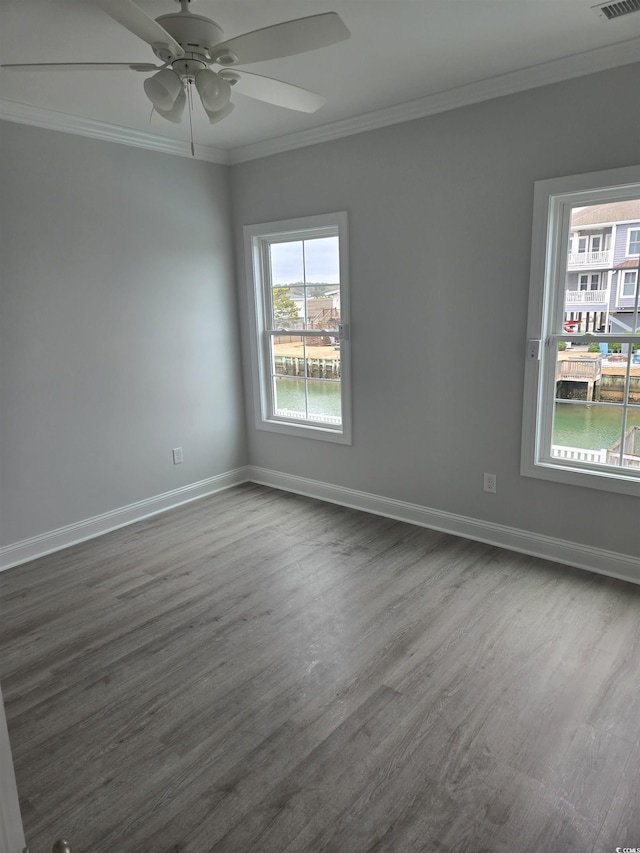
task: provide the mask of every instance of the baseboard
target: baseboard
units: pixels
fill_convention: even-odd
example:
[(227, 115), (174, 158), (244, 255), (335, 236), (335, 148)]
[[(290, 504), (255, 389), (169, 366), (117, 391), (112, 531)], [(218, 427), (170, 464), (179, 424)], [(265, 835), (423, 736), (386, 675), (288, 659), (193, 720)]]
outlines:
[(191, 484), (5, 547), (0, 549), (0, 571), (26, 562), (198, 499), (248, 481), (448, 533), (635, 583), (640, 584), (640, 560), (630, 556), (472, 518), (386, 497), (255, 466), (246, 466)]
[(247, 466), (247, 480), (257, 483), (429, 528), (594, 572), (640, 585), (640, 560), (631, 556), (596, 548), (519, 529), (471, 518), (373, 494), (253, 466)]
[(127, 525), (247, 481), (247, 469), (243, 467), (211, 477), (189, 485), (146, 499), (128, 505), (58, 529), (0, 548), (0, 571), (4, 570), (67, 547)]

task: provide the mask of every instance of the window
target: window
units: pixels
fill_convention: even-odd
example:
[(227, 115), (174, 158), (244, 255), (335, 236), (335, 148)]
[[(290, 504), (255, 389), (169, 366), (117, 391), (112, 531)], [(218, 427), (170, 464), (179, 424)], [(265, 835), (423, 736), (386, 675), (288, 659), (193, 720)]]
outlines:
[(636, 255), (640, 254), (640, 228), (632, 228), (634, 229), (629, 229), (627, 255)]
[(250, 308), (254, 325), (252, 340), (256, 426), (260, 429), (350, 444), (350, 357), (348, 298), (347, 213), (336, 213), (294, 220), (246, 226), (244, 232)]
[[(534, 195), (534, 216), (521, 471), (524, 475), (640, 496), (640, 296), (636, 285), (638, 269), (625, 269), (621, 287), (633, 287), (632, 304), (621, 313), (595, 306), (589, 333), (567, 331), (563, 318), (571, 302), (567, 258), (569, 232), (579, 223), (601, 223), (615, 231), (623, 222), (640, 218), (640, 168), (632, 167), (587, 175), (537, 182)], [(624, 260), (624, 242), (615, 249), (602, 276), (611, 277)], [(583, 286), (590, 288), (594, 285), (590, 273)]]
[(589, 289), (594, 290), (598, 290), (600, 286), (600, 273), (586, 275), (588, 274), (581, 274), (579, 278), (579, 284), (580, 290), (585, 290)]
[(625, 298), (633, 298), (636, 294), (636, 284), (638, 276), (637, 270), (625, 271), (623, 274), (621, 296)]

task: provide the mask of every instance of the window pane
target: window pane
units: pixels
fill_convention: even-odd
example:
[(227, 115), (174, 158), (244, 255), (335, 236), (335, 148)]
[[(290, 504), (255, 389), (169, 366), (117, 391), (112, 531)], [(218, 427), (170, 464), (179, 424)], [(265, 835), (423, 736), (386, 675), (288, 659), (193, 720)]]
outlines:
[[(622, 345), (601, 343), (558, 351), (556, 365), (556, 387), (553, 422), (551, 455), (555, 458), (599, 465), (621, 465), (622, 429), (626, 412), (626, 425), (622, 463), (624, 467), (640, 468), (640, 457), (635, 458), (640, 447), (640, 357), (637, 368), (632, 361), (628, 382), (627, 373), (631, 344)], [(600, 352), (588, 352), (597, 347)]]
[(636, 291), (637, 271), (625, 271), (623, 274), (622, 292), (621, 293), (622, 297), (633, 298)]
[(274, 378), (274, 415), (281, 417), (288, 417), (306, 420), (306, 406), (305, 383), (304, 379), (294, 379), (279, 377)]
[(627, 415), (622, 462), (623, 467), (636, 470), (640, 469), (640, 408), (628, 408)]
[(271, 294), (271, 328), (282, 328), (286, 329), (303, 328), (303, 323), (302, 319), (304, 310), (304, 304), (302, 299), (296, 292), (296, 288), (284, 287), (273, 287)]
[(342, 419), (341, 414), (341, 395), (339, 383), (314, 380), (308, 380), (307, 388), (308, 392), (308, 406), (309, 416), (312, 420), (329, 424), (340, 424)]
[(551, 455), (556, 458), (596, 464), (619, 464), (615, 459), (615, 448), (620, 446), (624, 410), (622, 406), (592, 405), (556, 401), (555, 406), (553, 424), (552, 451)]
[(305, 276), (307, 284), (331, 284), (337, 286), (339, 282), (339, 245), (337, 236), (304, 241), (305, 255)]
[(291, 417), (318, 424), (341, 425), (341, 376), (340, 343), (330, 336), (299, 338), (292, 336), (273, 336), (272, 341), (272, 356), (274, 391), (274, 414), (279, 417)]
[(302, 284), (304, 277), (303, 242), (299, 241), (275, 243), (270, 244), (271, 283), (273, 287), (278, 287), (283, 285)]
[(272, 349), (272, 367), (274, 375), (297, 377), (304, 377), (305, 373), (305, 361), (304, 342), (303, 338), (299, 337), (280, 336), (276, 335), (271, 337)]
[[(581, 230), (592, 227), (598, 232), (588, 236), (581, 236), (576, 240), (568, 242), (567, 267), (564, 304), (563, 331), (568, 333), (581, 332), (603, 332), (607, 330), (608, 318), (608, 310), (611, 306), (610, 278), (607, 272), (599, 272), (612, 264), (612, 258), (607, 238), (612, 227), (601, 224), (611, 217), (610, 205), (593, 205), (582, 207), (574, 207), (571, 212), (571, 229), (576, 233)], [(578, 248), (577, 253), (571, 250), (577, 244)]]
[(565, 342), (559, 342), (556, 359), (555, 388), (555, 397), (559, 400), (578, 400), (586, 402), (599, 401), (602, 388), (602, 378), (606, 359), (603, 351), (607, 348), (606, 344), (592, 344), (588, 346), (583, 344), (569, 348)]
[(640, 344), (635, 344), (639, 349), (633, 350), (629, 347), (632, 352), (628, 353), (631, 359), (629, 382), (626, 398), (626, 402), (630, 405), (640, 405)]
[(340, 322), (340, 315), (339, 300), (334, 293), (329, 292), (324, 295), (318, 295), (316, 296), (308, 295), (306, 304), (308, 321), (307, 328), (313, 329), (333, 331), (337, 334), (338, 326)]

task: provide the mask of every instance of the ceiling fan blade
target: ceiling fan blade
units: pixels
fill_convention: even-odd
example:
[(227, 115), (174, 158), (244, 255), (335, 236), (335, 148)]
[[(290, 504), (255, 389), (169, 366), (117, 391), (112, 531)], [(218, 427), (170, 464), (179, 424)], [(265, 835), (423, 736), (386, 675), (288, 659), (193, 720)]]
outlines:
[(160, 116), (173, 123), (181, 123), (184, 110), (186, 105), (187, 99), (185, 91), (184, 90), (179, 93), (173, 106), (170, 110), (161, 110), (154, 106), (154, 111)]
[(232, 112), (234, 108), (234, 103), (228, 102), (225, 106), (218, 110), (214, 111), (207, 110), (205, 106), (204, 108), (206, 113), (209, 119), (210, 124), (214, 124), (221, 120), (225, 118)]
[(180, 56), (184, 54), (184, 50), (165, 29), (130, 0), (90, 0), (101, 8), (112, 18), (151, 46), (158, 45), (167, 46), (174, 56)]
[(284, 22), (235, 37), (217, 45), (211, 51), (212, 60), (224, 65), (246, 64), (288, 56), (328, 46), (350, 37), (350, 33), (337, 13), (330, 12)]
[(220, 76), (232, 83), (233, 91), (249, 97), (288, 109), (311, 113), (317, 110), (326, 103), (326, 97), (294, 85), (274, 79), (244, 71), (228, 70), (221, 70)]
[(0, 67), (4, 68), (8, 68), (15, 71), (90, 71), (94, 70), (101, 71), (112, 71), (131, 70), (143, 72), (148, 72), (163, 67), (147, 63), (37, 63), (35, 64), (3, 64)]

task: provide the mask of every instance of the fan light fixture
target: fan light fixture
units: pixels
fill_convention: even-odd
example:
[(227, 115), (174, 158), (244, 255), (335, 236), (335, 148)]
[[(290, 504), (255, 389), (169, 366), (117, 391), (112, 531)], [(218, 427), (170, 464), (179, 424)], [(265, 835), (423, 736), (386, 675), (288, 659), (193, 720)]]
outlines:
[(158, 112), (163, 113), (171, 111), (183, 88), (181, 79), (174, 71), (168, 68), (164, 68), (150, 78), (144, 81), (144, 91), (151, 102)]
[(220, 121), (228, 116), (232, 112), (234, 108), (234, 103), (228, 102), (225, 106), (220, 109), (216, 111), (211, 111), (206, 108), (204, 108), (209, 120), (210, 124), (214, 124)]
[(175, 102), (170, 110), (163, 110), (155, 107), (156, 112), (168, 121), (179, 124), (181, 122), (183, 113), (186, 105), (187, 99), (186, 93), (183, 89), (178, 95)]
[(204, 69), (199, 71), (195, 78), (195, 84), (206, 112), (216, 112), (222, 109), (229, 102), (231, 94), (231, 87), (228, 81), (209, 69)]
[[(210, 18), (192, 13), (188, 6), (196, 0), (176, 0), (181, 11), (151, 19), (133, 0), (91, 0), (110, 17), (150, 46), (162, 65), (140, 62), (3, 63), (0, 67), (20, 71), (130, 71), (154, 73), (143, 85), (145, 93), (153, 105), (154, 111), (167, 121), (179, 123), (187, 105), (191, 134), (191, 148), (194, 153), (192, 115), (194, 82), (210, 124), (218, 123), (233, 111), (231, 89), (243, 96), (288, 109), (311, 113), (320, 108), (326, 100), (321, 96), (291, 84), (235, 68), (239, 64), (258, 63), (299, 54), (336, 44), (350, 37), (349, 31), (336, 12), (326, 12), (286, 21), (242, 34), (225, 40), (222, 28)], [(640, 3), (640, 0), (612, 0), (613, 4)], [(218, 74), (207, 67), (215, 64), (222, 66)]]

